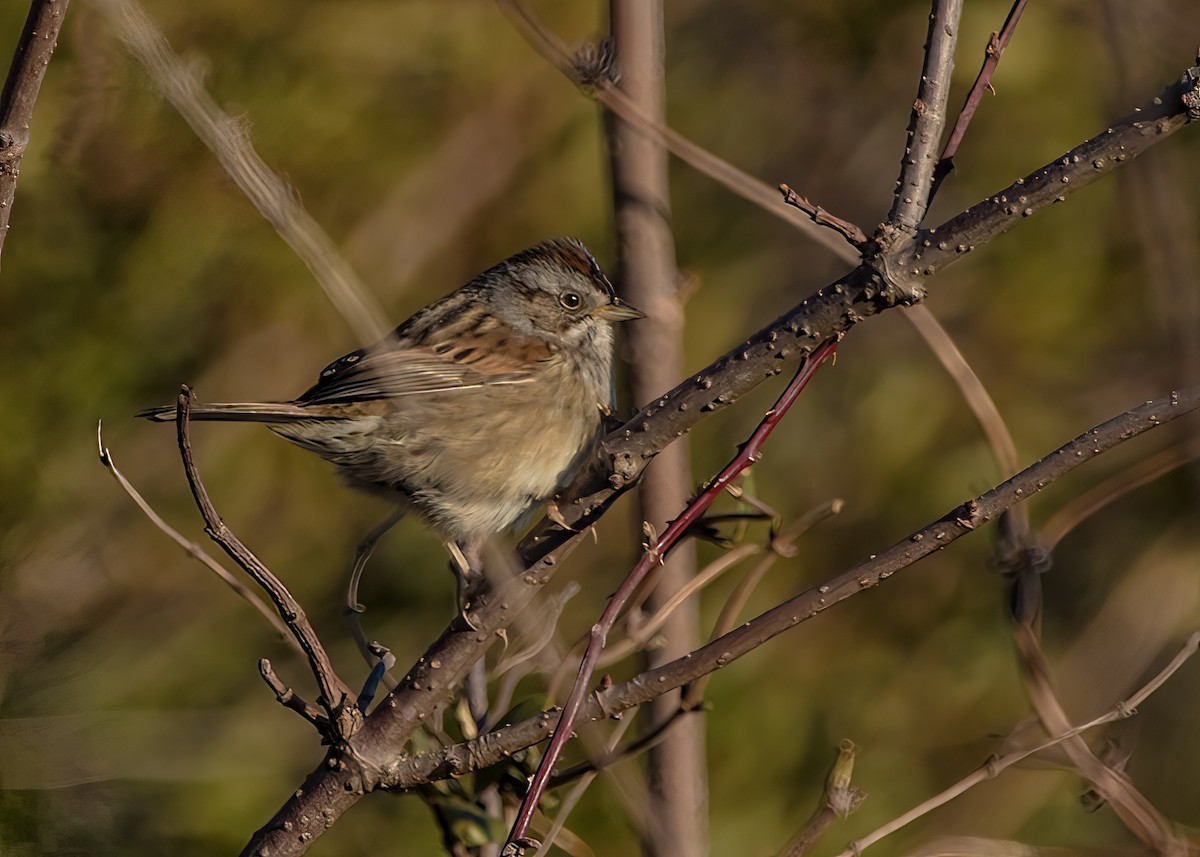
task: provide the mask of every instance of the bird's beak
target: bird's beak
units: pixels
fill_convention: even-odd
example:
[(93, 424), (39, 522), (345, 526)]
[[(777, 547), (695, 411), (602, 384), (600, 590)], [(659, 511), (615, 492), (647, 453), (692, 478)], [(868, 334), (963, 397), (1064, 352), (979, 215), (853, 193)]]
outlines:
[(646, 318), (646, 314), (624, 302), (618, 298), (614, 298), (612, 303), (601, 306), (592, 311), (593, 315), (605, 321), (613, 322)]

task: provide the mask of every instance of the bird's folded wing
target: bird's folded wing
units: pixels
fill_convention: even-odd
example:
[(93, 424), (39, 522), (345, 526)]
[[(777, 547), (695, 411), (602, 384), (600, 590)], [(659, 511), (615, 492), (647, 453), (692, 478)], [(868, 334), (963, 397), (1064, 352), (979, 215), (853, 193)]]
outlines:
[(485, 335), (449, 343), (414, 347), (395, 342), (353, 352), (326, 366), (315, 385), (295, 400), (297, 404), (308, 405), (371, 400), (530, 382), (552, 353), (548, 343), (511, 336), (501, 339)]

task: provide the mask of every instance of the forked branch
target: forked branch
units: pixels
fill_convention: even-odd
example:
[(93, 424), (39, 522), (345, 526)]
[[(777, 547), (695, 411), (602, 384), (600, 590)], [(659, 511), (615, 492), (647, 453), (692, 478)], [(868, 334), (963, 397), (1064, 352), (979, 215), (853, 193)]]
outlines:
[[(343, 742), (351, 737), (362, 727), (362, 714), (354, 703), (354, 695), (335, 673), (331, 661), (302, 608), (286, 587), (238, 538), (220, 518), (202, 481), (195, 463), (190, 438), (191, 390), (184, 385), (177, 399), (176, 420), (178, 443), (185, 473), (197, 506), (205, 522), (206, 532), (267, 594), (305, 654), (319, 689), (320, 696), (318, 702), (328, 715), (331, 731), (326, 737), (332, 743)], [(269, 666), (263, 670), (264, 677), (280, 697), (281, 702), (291, 707), (290, 700), (295, 695), (288, 691), (287, 701), (279, 691), (280, 682), (273, 682)]]

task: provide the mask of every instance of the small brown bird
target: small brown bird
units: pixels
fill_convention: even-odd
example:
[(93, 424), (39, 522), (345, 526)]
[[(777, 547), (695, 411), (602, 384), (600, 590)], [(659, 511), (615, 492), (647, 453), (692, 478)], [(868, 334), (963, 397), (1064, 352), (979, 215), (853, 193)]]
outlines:
[[(389, 496), (418, 513), (470, 557), (486, 538), (514, 524), (525, 511), (562, 488), (597, 440), (604, 416), (612, 407), (613, 322), (644, 317), (641, 312), (623, 303), (584, 245), (575, 239), (561, 238), (544, 242), (504, 260), (455, 291), (417, 312), (379, 344), (349, 353), (325, 367), (315, 385), (294, 400), (278, 403), (197, 404), (191, 411), (192, 420), (259, 421), (292, 442), (332, 462), (350, 485)], [(169, 406), (144, 411), (139, 416), (162, 422), (175, 420), (176, 408)]]

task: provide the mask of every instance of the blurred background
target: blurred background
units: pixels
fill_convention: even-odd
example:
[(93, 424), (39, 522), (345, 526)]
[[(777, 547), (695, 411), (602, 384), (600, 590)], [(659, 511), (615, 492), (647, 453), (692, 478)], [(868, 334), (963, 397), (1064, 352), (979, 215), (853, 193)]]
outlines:
[[(277, 704), (256, 673), (260, 656), (311, 699), (308, 673), (258, 616), (152, 526), (97, 462), (96, 421), (119, 466), (171, 525), (206, 542), (179, 466), (172, 429), (132, 419), (138, 409), (171, 401), (183, 381), (208, 400), (292, 398), (331, 360), (359, 344), (298, 261), (121, 48), (100, 12), (74, 0), (38, 103), (0, 276), (0, 852), (6, 855), (207, 854), (236, 852), (322, 756), (309, 726)], [(260, 153), (288, 181), (396, 321), (507, 255), (550, 235), (576, 234), (613, 267), (608, 169), (598, 108), (533, 52), (492, 3), (483, 0), (273, 1), (184, 4), (154, 0), (145, 6), (222, 107), (245, 122)], [(860, 745), (855, 781), (870, 797), (822, 846), (829, 854), (968, 773), (1027, 712), (1005, 616), (1006, 582), (990, 567), (990, 528), (784, 635), (715, 676), (708, 691), (712, 853), (772, 855), (811, 813), (840, 738)], [(1135, 162), (981, 249), (930, 282), (929, 305), (997, 401), (1025, 465), (1105, 418), (1200, 379), (1200, 131), (1188, 128)], [(921, 62), (928, 3), (675, 0), (667, 6), (668, 117), (678, 131), (771, 184), (782, 182), (869, 231), (887, 214)], [(956, 387), (898, 311), (858, 326), (770, 442), (752, 489), (788, 521), (836, 497), (846, 505), (772, 569), (746, 608), (745, 619), (880, 550), (1003, 478)], [(927, 222), (937, 223), (1049, 161), (1161, 89), (1195, 61), (1200, 6), (1190, 0), (1031, 3)], [(1045, 578), (1044, 633), (1059, 689), (1075, 722), (1096, 716), (1159, 669), (1200, 621), (1200, 471), (1193, 462), (1123, 496), (1065, 537)], [(193, 431), (201, 470), (224, 520), (293, 588), (351, 684), (366, 672), (339, 615), (355, 544), (389, 509), (343, 488), (325, 464), (253, 425), (201, 425)], [(672, 191), (679, 265), (690, 275), (686, 363), (696, 370), (846, 269), (792, 228), (675, 162)], [(1041, 762), (1009, 771), (877, 846), (880, 855), (905, 853), (934, 836), (969, 835), (1079, 848), (1137, 845), (1108, 808), (1085, 812), (1079, 778)], [(410, 664), (452, 617), (455, 593), (438, 540), (406, 520), (381, 545), (363, 587), (367, 630)], [(1190, 663), (1119, 730), (1134, 749), (1128, 773), (1161, 812), (1183, 825), (1200, 826), (1199, 663)], [(583, 634), (640, 548), (636, 511), (627, 496), (551, 586), (582, 585), (559, 624), (565, 640)], [(378, 794), (360, 802), (310, 853), (438, 853), (438, 830), (419, 800)], [(1064, 478), (1030, 503), (1035, 528), (1088, 489), (1156, 452), (1196, 441), (1197, 420), (1182, 420), (1127, 444)], [(594, 784), (567, 824), (599, 854), (626, 853), (638, 843), (615, 791), (637, 765), (624, 762)], [(695, 481), (716, 472), (779, 391), (769, 384), (693, 432)], [(950, 105), (959, 107), (1009, 3), (967, 3)], [(533, 6), (571, 44), (605, 31), (605, 4), (542, 0)], [(9, 57), (28, 7), (15, 1), (0, 6), (0, 52)], [(703, 594), (708, 626), (740, 579), (741, 566)], [(722, 552), (703, 544), (702, 564)]]

